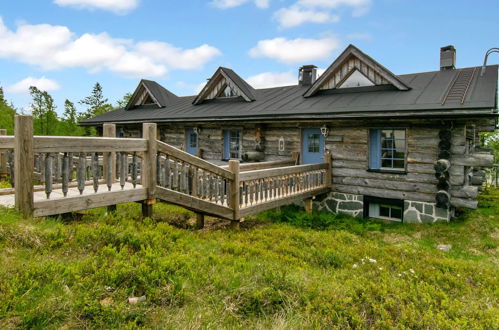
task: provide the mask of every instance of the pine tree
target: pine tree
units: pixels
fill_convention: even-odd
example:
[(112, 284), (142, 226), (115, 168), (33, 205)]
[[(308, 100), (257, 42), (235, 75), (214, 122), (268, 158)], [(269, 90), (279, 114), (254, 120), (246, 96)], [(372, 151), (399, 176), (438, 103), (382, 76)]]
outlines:
[(102, 86), (97, 82), (94, 86), (91, 95), (86, 97), (78, 103), (87, 106), (87, 110), (84, 115), (84, 118), (90, 118), (107, 112), (113, 109), (112, 105), (108, 103), (108, 99), (104, 98)]

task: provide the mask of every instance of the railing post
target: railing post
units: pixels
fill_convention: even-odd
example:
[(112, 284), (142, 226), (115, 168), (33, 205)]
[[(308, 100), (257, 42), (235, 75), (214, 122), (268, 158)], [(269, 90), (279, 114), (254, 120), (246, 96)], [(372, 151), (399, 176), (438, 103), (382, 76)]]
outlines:
[[(8, 173), (7, 168), (7, 152), (5, 151), (1, 152), (0, 153), (0, 179), (4, 179), (6, 178)], [(0, 129), (0, 136), (4, 136), (7, 135), (7, 130), (5, 129)]]
[(156, 202), (155, 193), (157, 181), (157, 170), (156, 166), (157, 148), (157, 125), (154, 123), (143, 123), (143, 138), (148, 140), (148, 150), (144, 152), (141, 172), (142, 186), (147, 189), (148, 194), (148, 198), (145, 202), (144, 200), (142, 209), (143, 213), (143, 216), (150, 217), (152, 214), (152, 205)]
[(23, 115), (15, 115), (15, 122), (14, 163), (15, 197), (15, 203), (16, 209), (20, 211), (24, 217), (30, 217), (33, 215), (34, 207), (33, 184), (34, 170), (33, 135), (33, 121), (31, 116)]
[(229, 171), (234, 174), (234, 180), (230, 181), (229, 192), (230, 199), (229, 200), (229, 206), (234, 212), (233, 220), (239, 222), (240, 218), (239, 214), (240, 198), (240, 188), (239, 190), (240, 182), (240, 164), (238, 160), (229, 160)]

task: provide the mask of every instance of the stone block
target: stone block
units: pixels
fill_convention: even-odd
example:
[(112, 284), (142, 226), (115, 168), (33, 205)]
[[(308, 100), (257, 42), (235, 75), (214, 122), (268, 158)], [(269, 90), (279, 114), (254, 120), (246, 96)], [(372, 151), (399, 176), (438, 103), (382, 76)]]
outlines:
[(327, 199), (325, 203), (328, 209), (332, 212), (337, 212), (338, 201), (334, 199)]
[(425, 204), (424, 211), (424, 213), (430, 215), (434, 214), (434, 206), (430, 204)]
[(404, 215), (403, 221), (406, 223), (420, 223), (419, 217), (418, 216), (418, 212), (414, 210), (409, 210), (405, 212)]
[(443, 218), (446, 219), (446, 222), (449, 218), (449, 211), (448, 209), (440, 208), (435, 207), (435, 216), (439, 218)]
[(339, 203), (338, 208), (338, 209), (343, 210), (353, 211), (357, 211), (361, 209), (363, 209), (363, 205), (361, 202), (355, 201), (343, 201)]
[(436, 220), (435, 219), (433, 216), (424, 214), (420, 214), (420, 218), (422, 223), (432, 223)]

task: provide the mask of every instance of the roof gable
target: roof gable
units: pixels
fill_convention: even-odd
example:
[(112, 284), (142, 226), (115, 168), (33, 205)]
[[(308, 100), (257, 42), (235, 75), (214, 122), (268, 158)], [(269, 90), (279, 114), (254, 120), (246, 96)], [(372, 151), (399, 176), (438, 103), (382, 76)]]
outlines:
[(391, 84), (399, 90), (409, 90), (410, 88), (406, 85), (396, 76), (390, 71), (353, 45), (349, 45), (343, 52), (314, 83), (305, 93), (303, 97), (308, 97), (312, 96), (321, 90), (327, 90), (339, 88), (357, 71), (367, 78), (374, 85), (386, 85)]
[(165, 107), (169, 104), (173, 103), (174, 101), (178, 100), (178, 96), (163, 87), (157, 83), (153, 81), (142, 79), (137, 87), (125, 108), (127, 110), (133, 109), (134, 107), (149, 104), (156, 104), (159, 108)]
[(214, 99), (222, 95), (227, 87), (231, 89), (233, 94), (236, 96), (242, 97), (246, 102), (250, 102), (256, 100), (254, 95), (255, 91), (251, 86), (232, 70), (224, 67), (219, 67), (212, 77), (203, 88), (192, 103), (196, 105), (201, 103), (205, 100)]

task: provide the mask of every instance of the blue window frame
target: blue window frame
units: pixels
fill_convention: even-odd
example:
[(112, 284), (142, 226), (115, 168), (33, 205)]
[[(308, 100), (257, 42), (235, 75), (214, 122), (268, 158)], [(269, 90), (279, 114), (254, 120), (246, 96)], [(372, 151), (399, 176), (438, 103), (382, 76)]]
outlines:
[(406, 133), (405, 129), (370, 129), (370, 150), (369, 165), (370, 169), (391, 170), (396, 170), (401, 171), (405, 170), (406, 164)]

